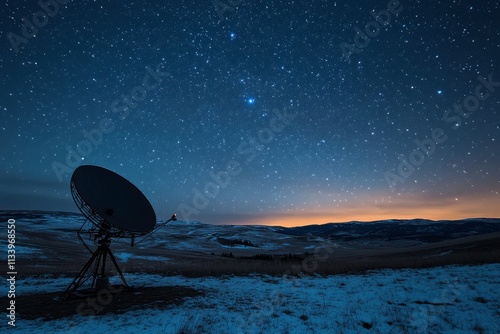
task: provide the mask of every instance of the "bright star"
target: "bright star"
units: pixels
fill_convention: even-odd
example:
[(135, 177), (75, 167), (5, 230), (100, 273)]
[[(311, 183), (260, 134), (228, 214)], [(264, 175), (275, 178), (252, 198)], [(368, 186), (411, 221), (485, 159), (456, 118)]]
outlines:
[(236, 35), (235, 33), (230, 33), (230, 39), (233, 40), (235, 39)]
[(253, 105), (255, 103), (255, 99), (253, 98), (248, 98), (247, 101), (248, 104)]
[(443, 92), (442, 90), (437, 90), (437, 92), (440, 96)]

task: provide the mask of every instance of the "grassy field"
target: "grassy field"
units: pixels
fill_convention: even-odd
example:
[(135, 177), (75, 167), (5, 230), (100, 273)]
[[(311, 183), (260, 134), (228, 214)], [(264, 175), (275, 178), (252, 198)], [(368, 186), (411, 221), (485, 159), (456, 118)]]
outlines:
[[(150, 273), (172, 275), (181, 275), (192, 277), (226, 275), (247, 275), (253, 273), (275, 275), (291, 274), (289, 275), (316, 274), (325, 275), (361, 272), (374, 269), (426, 268), (436, 266), (459, 264), (500, 263), (500, 233), (484, 235), (462, 238), (419, 246), (390, 248), (368, 248), (350, 249), (334, 248), (325, 244), (313, 249), (310, 253), (276, 254), (268, 252), (263, 256), (257, 256), (260, 250), (255, 250), (251, 253), (237, 249), (231, 249), (223, 253), (215, 252), (210, 253), (189, 251), (183, 252), (165, 249), (153, 249), (143, 250), (117, 245), (116, 255), (124, 249), (131, 254), (124, 261), (116, 256), (123, 272), (133, 273)], [(66, 275), (77, 274), (90, 255), (77, 245), (64, 243), (53, 243), (49, 249), (58, 254), (38, 259), (34, 256), (28, 259), (20, 258), (18, 262), (20, 275), (28, 276), (45, 274)]]

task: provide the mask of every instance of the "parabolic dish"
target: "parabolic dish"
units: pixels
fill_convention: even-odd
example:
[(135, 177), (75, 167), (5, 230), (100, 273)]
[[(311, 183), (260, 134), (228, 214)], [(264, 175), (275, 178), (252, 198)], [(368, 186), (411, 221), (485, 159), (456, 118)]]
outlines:
[[(121, 176), (107, 169), (97, 166), (88, 165), (78, 166), (74, 172), (71, 180), (73, 197), (83, 214), (90, 220), (95, 223), (96, 219), (95, 214), (99, 217), (100, 228), (106, 228), (107, 223), (107, 228), (122, 231), (125, 236), (141, 235), (149, 232), (156, 226), (156, 216), (153, 207), (143, 193), (129, 181)], [(79, 198), (82, 205), (79, 204), (75, 196)], [(85, 205), (92, 210), (85, 209)]]

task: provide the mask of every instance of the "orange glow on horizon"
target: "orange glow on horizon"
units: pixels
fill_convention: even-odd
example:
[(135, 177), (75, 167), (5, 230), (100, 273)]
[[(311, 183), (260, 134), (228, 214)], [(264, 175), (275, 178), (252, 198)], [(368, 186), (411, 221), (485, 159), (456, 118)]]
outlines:
[(454, 198), (438, 201), (434, 200), (429, 203), (425, 201), (414, 201), (407, 198), (384, 203), (376, 203), (372, 201), (368, 203), (362, 201), (342, 208), (337, 208), (330, 210), (320, 210), (316, 208), (309, 210), (311, 211), (303, 210), (292, 212), (271, 214), (257, 217), (240, 223), (244, 224), (292, 227), (316, 224), (336, 223), (340, 223), (352, 221), (361, 221), (365, 222), (390, 219), (412, 219), (419, 218), (435, 220), (456, 220), (468, 218), (496, 218), (500, 217), (500, 207), (498, 198), (472, 198), (466, 199)]

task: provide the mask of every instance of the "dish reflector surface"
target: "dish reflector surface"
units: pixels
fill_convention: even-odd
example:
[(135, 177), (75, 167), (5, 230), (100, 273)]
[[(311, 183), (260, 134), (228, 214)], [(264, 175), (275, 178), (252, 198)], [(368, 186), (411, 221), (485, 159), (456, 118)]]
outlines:
[(131, 233), (130, 237), (136, 234), (145, 234), (153, 229), (156, 223), (156, 216), (153, 208), (150, 203), (142, 192), (130, 182), (121, 176), (107, 169), (98, 166), (86, 165), (78, 167), (73, 173), (71, 181), (77, 193), (83, 202), (91, 209), (90, 213), (78, 205), (83, 214), (91, 221), (95, 222), (95, 216), (89, 217), (89, 215), (97, 215), (104, 224), (100, 224), (100, 228), (106, 229), (106, 223), (111, 228)]

